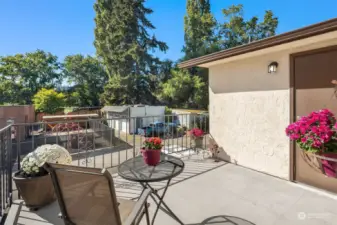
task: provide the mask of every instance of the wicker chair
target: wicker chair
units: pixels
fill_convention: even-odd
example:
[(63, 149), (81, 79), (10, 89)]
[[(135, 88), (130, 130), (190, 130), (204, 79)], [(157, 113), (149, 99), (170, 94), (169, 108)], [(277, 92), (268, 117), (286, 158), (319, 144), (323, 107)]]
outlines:
[(116, 197), (113, 180), (110, 173), (106, 170), (73, 166), (69, 166), (57, 164), (46, 163), (44, 166), (51, 176), (61, 211), (62, 217), (66, 225), (134, 225), (139, 224), (145, 213), (147, 224), (150, 224), (149, 219), (147, 199), (151, 191), (146, 189), (137, 201), (118, 199)]

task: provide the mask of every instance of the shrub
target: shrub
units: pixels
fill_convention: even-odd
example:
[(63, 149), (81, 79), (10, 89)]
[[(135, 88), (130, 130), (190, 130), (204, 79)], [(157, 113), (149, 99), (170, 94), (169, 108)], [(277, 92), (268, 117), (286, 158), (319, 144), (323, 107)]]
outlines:
[(165, 122), (169, 123), (173, 121), (172, 109), (171, 109), (166, 106), (165, 109)]
[(63, 93), (59, 93), (53, 89), (47, 89), (43, 88), (37, 92), (34, 96), (33, 98), (33, 102), (35, 106), (35, 110), (38, 112), (50, 113), (51, 114), (56, 112), (59, 108), (64, 106), (65, 104), (65, 96)]

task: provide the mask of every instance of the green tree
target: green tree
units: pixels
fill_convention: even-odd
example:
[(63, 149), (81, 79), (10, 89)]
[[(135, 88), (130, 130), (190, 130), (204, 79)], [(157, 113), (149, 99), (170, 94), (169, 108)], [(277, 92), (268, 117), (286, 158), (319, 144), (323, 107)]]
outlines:
[(186, 14), (184, 18), (184, 32), (185, 30), (184, 38), (185, 44), (183, 48), (184, 56), (184, 60), (186, 60), (210, 53), (218, 50), (216, 43), (217, 39), (215, 32), (217, 22), (212, 13), (211, 14), (210, 1), (208, 0), (187, 0)]
[(11, 90), (7, 90), (8, 93), (13, 92), (18, 96), (13, 96), (10, 101), (19, 101), (11, 103), (18, 103), (27, 104), (31, 103), (32, 97), (39, 89), (44, 88), (51, 88), (61, 81), (62, 77), (62, 70), (61, 64), (57, 61), (57, 57), (51, 53), (45, 52), (41, 50), (36, 51), (23, 54), (18, 54), (11, 56), (6, 56), (0, 57), (0, 76), (1, 86), (5, 81), (9, 88), (13, 88)]
[(269, 37), (275, 35), (275, 31), (278, 25), (278, 18), (274, 16), (273, 12), (268, 9), (265, 13), (263, 22), (259, 22), (259, 18), (255, 16), (247, 20), (244, 19), (243, 4), (238, 5), (233, 5), (227, 8), (222, 10), (223, 14), (225, 18), (225, 22), (221, 25), (219, 33), (221, 37), (221, 48), (226, 49), (249, 43), (258, 40)]
[[(210, 0), (187, 0), (186, 14), (184, 18), (184, 29), (185, 33), (184, 38), (185, 44), (183, 48), (184, 56), (181, 60), (186, 60), (194, 58), (220, 50), (220, 45), (218, 44), (219, 38), (217, 34), (217, 22), (211, 11)], [(199, 78), (185, 78), (193, 83), (189, 85), (197, 85), (192, 88), (197, 91), (193, 92), (189, 92), (188, 99), (189, 97), (189, 102), (188, 107), (206, 108), (208, 104), (208, 70), (200, 68), (194, 67), (189, 69), (188, 70), (188, 76), (196, 76)], [(186, 74), (185, 72), (180, 75)]]
[[(101, 98), (107, 104), (115, 104), (122, 102), (126, 104), (141, 103), (149, 99), (154, 99), (150, 90), (148, 77), (161, 63), (160, 59), (154, 56), (150, 53), (157, 50), (162, 51), (166, 51), (168, 47), (165, 43), (158, 40), (154, 35), (150, 37), (149, 30), (155, 29), (154, 25), (146, 17), (154, 11), (144, 6), (145, 0), (97, 0), (94, 6), (96, 14), (95, 21), (96, 25), (95, 30), (95, 39), (94, 44), (96, 48), (97, 54), (102, 60), (108, 72), (110, 79)], [(146, 96), (140, 96), (140, 94), (146, 94)], [(122, 82), (117, 84), (114, 82)]]
[(71, 92), (68, 96), (68, 104), (71, 104), (73, 106), (99, 106), (100, 104), (99, 98), (103, 91), (104, 86), (108, 80), (108, 76), (103, 65), (97, 58), (89, 56), (84, 56), (80, 54), (75, 55), (71, 55), (66, 57), (64, 61), (64, 73), (69, 82), (74, 85)]
[(33, 100), (34, 105), (37, 112), (51, 113), (55, 113), (60, 107), (64, 107), (65, 105), (65, 96), (63, 93), (59, 93), (57, 92), (53, 89), (47, 89), (43, 88), (40, 90), (34, 95)]
[[(136, 104), (140, 103), (145, 104), (154, 104), (156, 101), (156, 97), (152, 93), (149, 85), (151, 76), (124, 76), (116, 75), (111, 77), (106, 85), (105, 85), (103, 94), (101, 96), (101, 101), (107, 104), (121, 105), (122, 104)], [(133, 92), (135, 94), (129, 94)]]
[(204, 96), (206, 96), (203, 91), (205, 84), (199, 76), (193, 76), (186, 70), (179, 70), (175, 69), (177, 70), (172, 70), (172, 78), (166, 82), (162, 84), (162, 91), (159, 96), (161, 100), (167, 104), (172, 107), (179, 107), (190, 108), (188, 107), (197, 108), (205, 108), (204, 102), (205, 104)]

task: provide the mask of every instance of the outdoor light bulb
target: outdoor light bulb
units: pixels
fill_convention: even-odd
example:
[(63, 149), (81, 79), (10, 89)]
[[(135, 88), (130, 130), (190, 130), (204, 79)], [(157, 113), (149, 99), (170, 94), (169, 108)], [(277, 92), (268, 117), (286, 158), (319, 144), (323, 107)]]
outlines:
[(277, 68), (278, 64), (277, 62), (273, 62), (269, 64), (268, 69), (268, 73), (276, 73)]

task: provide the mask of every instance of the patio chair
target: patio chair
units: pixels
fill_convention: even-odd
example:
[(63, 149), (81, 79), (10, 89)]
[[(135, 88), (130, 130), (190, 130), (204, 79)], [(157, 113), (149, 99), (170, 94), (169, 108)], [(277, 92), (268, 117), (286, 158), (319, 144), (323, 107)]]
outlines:
[(140, 198), (136, 201), (121, 199), (117, 200), (113, 180), (111, 174), (105, 169), (99, 169), (47, 163), (44, 166), (51, 176), (61, 211), (62, 217), (66, 225), (138, 225), (145, 213), (147, 224), (149, 224), (148, 204), (147, 199), (151, 191), (147, 189), (141, 194)]

